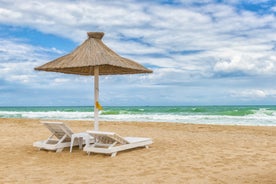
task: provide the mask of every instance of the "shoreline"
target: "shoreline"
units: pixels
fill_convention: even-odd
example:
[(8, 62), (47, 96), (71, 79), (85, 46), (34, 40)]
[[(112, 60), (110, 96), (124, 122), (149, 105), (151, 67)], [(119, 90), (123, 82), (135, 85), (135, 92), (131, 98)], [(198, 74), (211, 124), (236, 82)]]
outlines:
[[(260, 124), (256, 125), (246, 124), (225, 124), (207, 123), (199, 123), (183, 122), (157, 121), (132, 121), (120, 120), (122, 121), (114, 120), (99, 120), (99, 123), (127, 123), (125, 124), (131, 123), (156, 124), (174, 124), (179, 125), (177, 124), (187, 125), (191, 125), (214, 126), (221, 126), (232, 127), (230, 126), (239, 127), (267, 127), (276, 128), (276, 124), (274, 125), (269, 124), (269, 125)], [(10, 118), (0, 117), (0, 121), (5, 120), (19, 120), (17, 121), (23, 120), (38, 121), (38, 122), (43, 121), (47, 121), (66, 122), (91, 122), (92, 126), (93, 125), (94, 119), (48, 119), (30, 118)]]
[[(276, 127), (257, 126), (193, 124), (153, 122), (100, 122), (100, 130), (115, 132), (123, 136), (151, 137), (154, 142), (149, 149), (138, 149), (121, 152), (114, 158), (100, 154), (93, 154), (89, 156), (84, 152), (75, 147), (71, 154), (67, 148), (61, 153), (39, 150), (33, 147), (32, 143), (36, 141), (46, 139), (51, 133), (41, 124), (39, 119), (20, 119), (0, 118), (0, 138), (3, 144), (0, 148), (0, 183), (40, 183), (135, 183), (241, 183), (272, 183), (276, 181)], [(62, 121), (75, 132), (82, 132), (93, 128), (93, 123), (89, 121), (53, 120), (44, 121)]]

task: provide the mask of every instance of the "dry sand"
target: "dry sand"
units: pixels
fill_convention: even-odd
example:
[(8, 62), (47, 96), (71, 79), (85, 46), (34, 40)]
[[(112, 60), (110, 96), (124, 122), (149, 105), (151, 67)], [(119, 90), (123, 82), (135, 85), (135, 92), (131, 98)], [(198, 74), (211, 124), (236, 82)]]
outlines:
[[(121, 152), (114, 158), (101, 154), (93, 154), (89, 156), (84, 152), (75, 147), (71, 155), (68, 148), (60, 153), (48, 151), (39, 151), (31, 145), (34, 141), (46, 139), (51, 133), (37, 120), (21, 119), (0, 119), (0, 183), (106, 183), (193, 183), (197, 184), (204, 183), (244, 183), (257, 184), (276, 183), (276, 127), (257, 127), (198, 125), (167, 123), (103, 122), (99, 125), (102, 131), (113, 131), (123, 136), (137, 136), (153, 138), (154, 144), (148, 149), (141, 148), (129, 151)], [(75, 132), (85, 131), (92, 128), (91, 122), (77, 121), (63, 121)]]

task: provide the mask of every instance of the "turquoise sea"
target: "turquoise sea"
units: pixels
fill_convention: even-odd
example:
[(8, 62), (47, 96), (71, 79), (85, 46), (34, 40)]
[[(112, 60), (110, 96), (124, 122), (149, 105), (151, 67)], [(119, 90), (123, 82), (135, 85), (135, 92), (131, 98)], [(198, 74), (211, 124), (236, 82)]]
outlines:
[[(125, 121), (168, 122), (190, 123), (199, 124), (249, 125), (272, 126), (276, 126), (276, 106), (123, 106), (119, 107), (109, 106), (104, 108), (100, 113), (100, 120), (117, 121)], [(30, 118), (64, 120), (93, 120), (93, 107), (73, 107), (66, 106), (62, 107), (0, 107), (0, 118)]]

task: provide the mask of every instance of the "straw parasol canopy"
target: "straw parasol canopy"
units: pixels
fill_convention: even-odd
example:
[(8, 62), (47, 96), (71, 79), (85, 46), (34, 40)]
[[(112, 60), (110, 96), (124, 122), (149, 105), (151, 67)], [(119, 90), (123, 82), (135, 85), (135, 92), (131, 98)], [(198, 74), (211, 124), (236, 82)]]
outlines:
[(99, 65), (99, 75), (106, 75), (127, 74), (152, 73), (152, 71), (133, 61), (129, 59), (121, 57), (105, 45), (101, 40), (104, 35), (104, 32), (88, 32), (88, 39), (82, 44), (78, 47), (72, 52), (68, 54), (36, 68), (34, 70), (41, 70), (45, 71), (58, 72), (70, 74), (87, 75), (94, 75), (94, 68)]
[(94, 125), (94, 129), (98, 131), (98, 113), (99, 83), (99, 75), (109, 75), (128, 74), (151, 73), (152, 71), (137, 63), (129, 59), (120, 56), (113, 51), (104, 44), (101, 39), (103, 38), (104, 34), (103, 32), (88, 32), (88, 39), (73, 51), (70, 53), (47, 63), (41, 66), (35, 68), (35, 70), (47, 71), (52, 72), (59, 72), (69, 74), (74, 74), (83, 75), (90, 76), (88, 75), (94, 76), (94, 118), (95, 120)]

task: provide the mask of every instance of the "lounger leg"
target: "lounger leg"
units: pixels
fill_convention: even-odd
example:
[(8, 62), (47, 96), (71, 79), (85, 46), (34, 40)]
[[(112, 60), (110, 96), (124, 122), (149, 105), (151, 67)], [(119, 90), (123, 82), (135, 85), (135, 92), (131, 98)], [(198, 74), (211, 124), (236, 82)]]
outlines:
[(60, 148), (55, 151), (57, 152), (62, 152), (63, 148)]
[(71, 141), (70, 148), (70, 152), (72, 152), (72, 148), (74, 144), (75, 137), (72, 136)]
[[(65, 139), (67, 136), (68, 135), (64, 135), (58, 142), (57, 145), (61, 144)], [(59, 148), (55, 151), (57, 152), (61, 152), (63, 149), (64, 148)]]
[(117, 153), (118, 152), (113, 152), (111, 155), (111, 157), (115, 157)]
[(145, 146), (146, 149), (150, 149), (149, 148), (148, 144), (147, 146)]
[(79, 137), (78, 140), (79, 145), (79, 149), (82, 149), (83, 141), (83, 137)]

